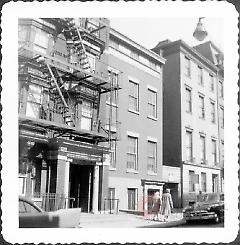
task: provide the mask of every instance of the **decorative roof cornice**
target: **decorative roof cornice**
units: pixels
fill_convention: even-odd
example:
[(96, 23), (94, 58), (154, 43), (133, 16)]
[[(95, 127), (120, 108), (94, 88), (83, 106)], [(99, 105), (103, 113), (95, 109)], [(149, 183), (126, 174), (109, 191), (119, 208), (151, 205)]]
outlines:
[(155, 60), (165, 65), (166, 59), (152, 51), (144, 47), (132, 40), (128, 37), (119, 32), (112, 28), (110, 28), (110, 37), (111, 35), (113, 36), (118, 39), (119, 39), (124, 42), (138, 50), (145, 55), (150, 57)]

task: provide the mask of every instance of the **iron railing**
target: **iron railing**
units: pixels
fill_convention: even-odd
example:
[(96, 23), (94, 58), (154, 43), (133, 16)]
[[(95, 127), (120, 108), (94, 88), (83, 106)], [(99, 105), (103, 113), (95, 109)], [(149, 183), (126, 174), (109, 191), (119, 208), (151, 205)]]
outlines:
[(76, 198), (66, 197), (62, 194), (50, 193), (34, 193), (34, 197), (36, 201), (36, 198), (40, 199), (40, 204), (39, 202), (41, 209), (43, 209), (45, 211), (55, 211), (60, 209), (73, 208), (73, 204)]
[(118, 199), (111, 199), (105, 198), (104, 201), (104, 214), (106, 211), (110, 213), (111, 214), (120, 212), (119, 211), (119, 204), (120, 200)]

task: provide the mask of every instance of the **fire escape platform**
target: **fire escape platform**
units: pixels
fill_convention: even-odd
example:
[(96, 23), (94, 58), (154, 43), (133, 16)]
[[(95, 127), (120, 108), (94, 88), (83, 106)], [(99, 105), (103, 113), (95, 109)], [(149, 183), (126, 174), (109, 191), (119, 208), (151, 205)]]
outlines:
[(19, 125), (28, 127), (31, 126), (34, 128), (39, 128), (43, 130), (43, 131), (47, 130), (51, 130), (55, 132), (59, 133), (59, 135), (65, 135), (65, 134), (79, 137), (89, 139), (95, 140), (100, 142), (104, 142), (108, 140), (108, 137), (102, 134), (97, 132), (80, 129), (70, 126), (55, 122), (43, 119), (38, 119), (19, 114)]
[[(69, 75), (77, 80), (84, 80), (91, 85), (96, 87), (100, 87), (103, 91), (109, 91), (112, 89), (110, 83), (107, 78), (104, 78), (96, 74), (87, 71), (83, 69), (78, 66), (59, 59), (44, 53), (37, 51), (26, 46), (22, 46), (19, 50), (19, 54), (24, 58), (26, 58), (30, 60), (36, 60), (34, 56), (32, 55), (36, 55), (37, 59), (43, 59), (43, 61), (39, 62), (40, 68), (42, 69), (44, 65), (48, 64), (49, 65), (53, 67), (54, 67), (62, 72), (66, 73), (65, 76)], [(34, 58), (29, 58), (32, 57)]]

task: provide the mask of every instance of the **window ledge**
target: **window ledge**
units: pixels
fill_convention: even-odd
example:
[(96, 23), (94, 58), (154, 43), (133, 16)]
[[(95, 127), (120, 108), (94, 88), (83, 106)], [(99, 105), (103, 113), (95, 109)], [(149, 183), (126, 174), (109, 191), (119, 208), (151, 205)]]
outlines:
[(135, 110), (128, 109), (128, 111), (135, 114), (139, 115), (141, 114), (137, 111), (133, 111)]
[(115, 167), (111, 167), (110, 165), (109, 170), (110, 171), (116, 171), (116, 168)]
[(139, 171), (131, 169), (127, 169), (126, 171), (127, 173), (131, 173), (138, 174), (139, 172)]
[(114, 103), (111, 104), (110, 101), (106, 101), (106, 104), (110, 106), (117, 107), (118, 107), (118, 105)]
[(152, 120), (157, 121), (158, 119), (156, 117), (148, 116), (146, 117)]

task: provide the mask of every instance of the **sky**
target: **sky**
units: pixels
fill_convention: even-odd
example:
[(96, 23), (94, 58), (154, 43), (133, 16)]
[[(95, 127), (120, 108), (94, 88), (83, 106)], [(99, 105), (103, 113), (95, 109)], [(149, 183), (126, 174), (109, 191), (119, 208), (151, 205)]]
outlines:
[(166, 39), (170, 39), (170, 41), (173, 41), (181, 39), (191, 46), (194, 46), (210, 40), (219, 48), (223, 51), (223, 42), (224, 38), (223, 33), (223, 26), (224, 20), (220, 18), (206, 18), (202, 19), (203, 25), (208, 33), (208, 35), (203, 42), (199, 42), (193, 37), (193, 33), (196, 27), (199, 18), (110, 18), (111, 27), (125, 35), (146, 48), (150, 49), (156, 46), (158, 42)]

